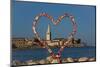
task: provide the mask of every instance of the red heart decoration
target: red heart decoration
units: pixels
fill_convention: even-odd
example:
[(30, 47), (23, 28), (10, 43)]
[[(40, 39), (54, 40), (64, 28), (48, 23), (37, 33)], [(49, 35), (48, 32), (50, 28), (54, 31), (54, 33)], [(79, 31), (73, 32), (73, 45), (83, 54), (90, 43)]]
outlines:
[[(40, 13), (40, 14), (36, 16), (34, 21), (33, 24), (32, 29), (35, 35), (38, 39), (39, 44), (41, 45), (45, 45), (48, 50), (50, 54), (54, 56), (54, 55), (53, 51), (49, 48), (46, 42), (45, 43), (41, 42), (41, 39), (38, 34), (35, 27), (36, 27), (36, 23), (37, 24), (40, 17), (44, 16), (51, 20), (51, 22), (55, 25), (59, 24), (60, 23), (62, 19), (68, 17), (71, 21), (73, 27), (73, 31), (71, 32), (69, 37), (74, 36), (77, 30), (77, 24), (76, 26), (75, 20), (73, 16), (67, 13), (65, 13), (65, 14), (61, 16), (55, 21), (52, 16), (51, 16), (46, 13)], [(66, 45), (61, 46), (61, 47), (58, 52), (58, 56), (60, 56), (62, 51), (63, 51), (63, 50), (65, 46)], [(68, 43), (70, 40), (64, 43), (64, 44), (68, 44)]]

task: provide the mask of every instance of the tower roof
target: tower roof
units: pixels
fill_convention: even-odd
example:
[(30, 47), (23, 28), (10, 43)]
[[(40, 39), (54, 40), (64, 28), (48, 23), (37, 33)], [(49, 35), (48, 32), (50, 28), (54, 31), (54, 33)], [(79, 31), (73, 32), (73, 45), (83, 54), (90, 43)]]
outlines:
[(48, 24), (47, 33), (51, 32), (50, 31), (50, 24)]

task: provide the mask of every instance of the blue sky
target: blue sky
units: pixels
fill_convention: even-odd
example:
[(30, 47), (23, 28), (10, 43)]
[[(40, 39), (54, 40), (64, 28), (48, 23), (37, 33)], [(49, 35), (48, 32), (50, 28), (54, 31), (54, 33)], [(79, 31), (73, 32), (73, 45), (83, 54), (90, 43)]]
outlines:
[[(53, 4), (45, 3), (29, 2), (25, 2), (13, 1), (12, 6), (12, 37), (26, 37), (30, 38), (34, 37), (34, 33), (32, 31), (32, 23), (34, 19), (34, 17), (40, 13), (45, 12), (54, 17), (55, 20), (60, 16), (64, 14), (64, 13), (68, 13), (73, 15), (75, 18), (75, 20), (77, 24), (78, 28), (77, 27), (77, 32), (75, 36), (76, 38), (80, 38), (84, 41), (85, 41), (90, 45), (95, 45), (95, 22), (96, 24), (95, 19), (95, 6), (87, 6), (77, 5), (65, 4), (67, 5), (63, 4)], [(40, 38), (45, 38), (46, 33), (48, 24), (52, 25), (51, 26), (51, 28), (52, 38), (63, 37), (63, 38), (67, 38), (69, 33), (72, 31), (72, 26), (70, 20), (68, 18), (64, 18), (57, 26), (53, 25), (50, 20), (45, 17), (41, 17), (41, 19), (40, 19), (38, 24), (36, 28), (37, 28), (37, 32), (38, 31), (40, 36), (42, 37)]]

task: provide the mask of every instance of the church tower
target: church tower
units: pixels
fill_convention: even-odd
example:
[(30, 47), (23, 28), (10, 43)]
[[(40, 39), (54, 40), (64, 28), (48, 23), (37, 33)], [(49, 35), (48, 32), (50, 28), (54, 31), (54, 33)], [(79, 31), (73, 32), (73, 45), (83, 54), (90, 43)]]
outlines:
[(47, 29), (46, 36), (46, 40), (49, 41), (51, 40), (51, 34), (50, 30), (50, 26), (49, 24)]

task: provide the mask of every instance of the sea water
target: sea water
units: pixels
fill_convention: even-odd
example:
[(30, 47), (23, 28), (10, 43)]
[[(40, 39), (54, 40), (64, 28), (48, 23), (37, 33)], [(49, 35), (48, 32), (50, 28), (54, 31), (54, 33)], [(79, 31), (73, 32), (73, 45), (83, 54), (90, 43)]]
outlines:
[[(17, 50), (12, 50), (12, 60), (26, 61), (29, 60), (35, 60), (46, 59), (46, 56), (47, 58), (50, 54), (47, 49), (41, 48), (34, 48), (30, 49), (25, 49), (21, 50), (15, 49)], [(96, 57), (96, 47), (92, 47), (94, 46), (90, 47), (79, 47), (75, 48), (77, 47), (68, 48), (64, 48), (64, 49), (61, 54), (61, 58), (65, 58), (69, 57), (74, 58), (86, 57), (90, 57), (88, 58), (92, 57)], [(56, 55), (59, 50), (59, 48), (51, 48), (54, 53), (55, 53)]]

